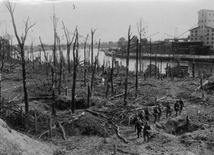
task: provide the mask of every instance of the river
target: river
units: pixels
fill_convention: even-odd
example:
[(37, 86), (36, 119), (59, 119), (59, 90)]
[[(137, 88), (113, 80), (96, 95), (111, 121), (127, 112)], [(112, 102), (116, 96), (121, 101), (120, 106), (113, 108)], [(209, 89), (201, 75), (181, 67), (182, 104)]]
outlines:
[[(206, 70), (206, 73), (213, 73), (214, 69), (214, 67), (213, 63), (205, 62), (194, 62), (195, 64), (195, 73), (197, 74), (199, 70)], [(106, 56), (104, 52), (102, 51), (99, 52), (98, 61), (99, 65), (103, 65), (103, 63), (105, 67), (111, 67), (112, 56)], [(177, 62), (166, 60), (161, 61), (157, 59), (157, 60), (156, 64), (160, 71), (160, 73), (165, 73), (165, 69), (167, 65), (167, 64), (172, 67), (175, 67), (177, 64)], [(181, 61), (180, 64), (182, 66), (186, 66), (188, 67), (188, 71), (191, 75), (192, 71), (193, 61)], [(134, 59), (130, 59), (129, 64), (129, 70), (131, 71), (135, 71), (136, 69), (136, 60)], [(143, 72), (147, 68), (150, 63), (150, 61), (149, 59), (146, 59), (142, 60), (142, 65), (141, 67)], [(116, 60), (120, 66), (121, 65), (126, 66), (126, 60), (123, 58), (116, 58)], [(80, 61), (84, 60), (84, 50), (82, 49), (80, 49), (78, 53), (79, 53), (79, 55)], [(52, 59), (52, 51), (47, 51), (49, 61), (50, 60)], [(34, 52), (34, 59), (40, 56), (40, 52)], [(97, 55), (98, 51), (98, 49), (94, 49), (94, 56), (93, 54), (94, 60)], [(45, 59), (44, 54), (45, 53), (41, 52), (41, 59), (44, 63)], [(88, 60), (90, 63), (91, 58), (90, 57), (90, 52), (87, 50), (88, 55), (86, 56), (90, 59)], [(63, 50), (63, 54), (66, 59), (67, 51), (65, 50)], [(70, 58), (73, 59), (72, 49), (71, 51)], [(155, 64), (155, 60), (151, 60), (151, 64)], [(32, 61), (32, 54), (28, 56)], [(56, 54), (59, 55), (59, 54), (60, 53)]]

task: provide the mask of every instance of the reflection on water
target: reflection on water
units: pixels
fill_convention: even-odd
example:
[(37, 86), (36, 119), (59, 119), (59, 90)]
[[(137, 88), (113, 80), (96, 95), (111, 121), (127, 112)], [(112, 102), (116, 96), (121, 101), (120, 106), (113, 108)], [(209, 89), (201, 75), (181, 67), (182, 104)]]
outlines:
[[(212, 63), (206, 62), (195, 62), (195, 73), (197, 74), (199, 70), (204, 69), (202, 70), (206, 70), (206, 73), (212, 73), (214, 70), (214, 66)], [(173, 67), (177, 66), (177, 62), (173, 61), (163, 60), (162, 61), (157, 59), (157, 63), (156, 61), (157, 66), (162, 74), (166, 73), (165, 72), (165, 69), (167, 65), (167, 64), (172, 67)], [(101, 52), (100, 50), (98, 58), (98, 63), (107, 67), (111, 66), (112, 57), (108, 56), (105, 56), (105, 54), (102, 50)], [(192, 74), (192, 70), (193, 62), (191, 61), (181, 61), (180, 64), (182, 66), (188, 66), (188, 71), (190, 74), (190, 75)], [(146, 59), (142, 60), (142, 66), (141, 64), (142, 71), (145, 71), (149, 64), (150, 64), (150, 60), (149, 59)], [(135, 59), (130, 59), (129, 64), (129, 70), (131, 71), (135, 71), (136, 61)], [(126, 59), (118, 58), (116, 58), (116, 61), (118, 61), (118, 64), (121, 65), (126, 66)], [(79, 55), (80, 61), (84, 60), (84, 53), (83, 49), (80, 49), (79, 51)], [(52, 58), (52, 51), (47, 51), (49, 60), (53, 59)], [(94, 60), (97, 55), (98, 51), (97, 49), (94, 49), (94, 55), (93, 53)], [(90, 60), (91, 60), (89, 51), (87, 49), (87, 54), (86, 54), (89, 59), (86, 61), (90, 62)], [(41, 53), (41, 60), (44, 61), (45, 61), (44, 53), (42, 51)], [(40, 55), (40, 52), (35, 52), (34, 55), (34, 57), (36, 57)], [(64, 57), (66, 58), (67, 52), (65, 49), (63, 52)], [(155, 60), (151, 60), (151, 62), (154, 66), (155, 64)], [(73, 59), (73, 55), (71, 50), (70, 58)], [(139, 68), (140, 70), (140, 66), (139, 64)], [(32, 57), (30, 56), (29, 56), (30, 58)], [(59, 56), (59, 53), (58, 54)]]
[[(194, 64), (195, 70), (195, 74), (198, 74), (199, 70), (206, 70), (206, 73), (211, 73), (211, 75), (214, 70), (214, 66), (213, 63), (205, 62), (194, 62), (195, 66)], [(158, 60), (157, 58), (156, 66), (159, 68), (160, 72), (160, 73), (165, 74), (165, 68), (167, 67), (167, 63), (169, 67), (175, 67), (179, 64), (175, 61), (163, 60)], [(190, 74), (190, 75), (192, 74), (193, 62), (191, 61), (181, 61), (180, 64), (182, 66), (186, 66), (188, 67), (188, 71)], [(141, 64), (142, 71), (145, 71), (148, 67), (150, 64), (150, 59), (143, 59)], [(136, 60), (134, 59), (130, 59), (129, 64), (129, 70), (131, 71), (135, 71), (136, 69)], [(126, 66), (126, 59), (116, 58), (116, 62), (117, 60), (119, 64), (120, 65)], [(108, 63), (107, 64), (107, 66), (111, 66), (111, 63), (108, 62), (111, 62), (112, 61), (112, 57), (106, 56), (105, 55), (105, 59)], [(151, 60), (151, 64), (155, 65), (155, 60)], [(140, 68), (140, 64), (138, 68), (139, 70)]]

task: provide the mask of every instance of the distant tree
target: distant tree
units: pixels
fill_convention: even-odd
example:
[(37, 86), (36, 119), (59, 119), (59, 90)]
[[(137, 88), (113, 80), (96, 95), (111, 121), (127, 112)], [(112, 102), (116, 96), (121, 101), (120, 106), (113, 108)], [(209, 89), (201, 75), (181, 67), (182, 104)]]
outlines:
[(28, 114), (29, 110), (28, 98), (28, 94), (26, 84), (27, 86), (26, 79), (26, 73), (25, 56), (25, 51), (24, 49), (25, 43), (29, 29), (31, 29), (36, 23), (31, 24), (33, 25), (29, 25), (29, 16), (25, 22), (25, 30), (24, 34), (22, 34), (21, 38), (18, 34), (15, 22), (14, 16), (15, 6), (13, 8), (10, 3), (8, 1), (4, 3), (7, 8), (9, 12), (11, 17), (14, 30), (15, 36), (18, 42), (18, 48), (15, 49), (20, 53), (22, 62), (22, 75), (23, 85), (24, 95), (25, 109), (25, 113)]
[(125, 38), (123, 37), (121, 37), (117, 43), (120, 49), (121, 48), (125, 48), (125, 47), (127, 44), (127, 42)]

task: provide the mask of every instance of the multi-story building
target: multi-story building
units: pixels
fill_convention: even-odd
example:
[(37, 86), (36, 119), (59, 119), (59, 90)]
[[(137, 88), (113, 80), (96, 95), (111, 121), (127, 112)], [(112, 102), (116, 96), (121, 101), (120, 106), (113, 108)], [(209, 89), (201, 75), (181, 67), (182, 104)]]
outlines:
[(207, 10), (203, 9), (198, 12), (198, 26), (190, 30), (190, 40), (196, 42), (201, 42), (206, 46), (210, 46), (211, 50), (214, 51), (214, 10)]

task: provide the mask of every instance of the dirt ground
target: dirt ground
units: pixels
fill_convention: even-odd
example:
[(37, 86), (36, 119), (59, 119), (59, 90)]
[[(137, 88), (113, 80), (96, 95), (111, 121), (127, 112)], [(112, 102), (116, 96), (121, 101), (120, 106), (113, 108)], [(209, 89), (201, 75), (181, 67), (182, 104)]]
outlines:
[[(200, 79), (187, 78), (183, 79), (177, 78), (173, 80), (169, 78), (160, 79), (154, 78), (149, 78), (145, 81), (143, 77), (139, 75), (139, 83), (138, 96), (137, 101), (134, 94), (135, 79), (134, 76), (131, 72), (130, 76), (128, 89), (131, 90), (128, 96), (128, 106), (123, 106), (123, 96), (114, 98), (112, 97), (123, 92), (124, 86), (119, 82), (124, 80), (123, 76), (115, 77), (115, 94), (109, 93), (108, 98), (105, 98), (105, 94), (106, 86), (101, 85), (101, 77), (97, 76), (95, 82), (95, 87), (92, 99), (93, 106), (87, 110), (90, 110), (108, 117), (113, 116), (112, 121), (119, 126), (119, 132), (121, 136), (127, 140), (127, 143), (119, 139), (108, 120), (100, 116), (96, 116), (84, 109), (76, 110), (76, 114), (83, 112), (85, 114), (70, 126), (64, 125), (67, 140), (63, 140), (62, 137), (57, 135), (50, 140), (45, 140), (48, 144), (54, 145), (55, 155), (60, 154), (81, 155), (112, 155), (116, 149), (118, 155), (130, 154), (131, 155), (214, 155), (214, 96), (212, 90), (206, 91), (196, 90), (200, 85)], [(151, 113), (153, 112), (152, 105), (154, 105), (155, 97), (158, 99), (164, 98), (158, 101), (163, 109), (163, 114), (159, 123), (153, 123), (154, 118), (152, 114), (150, 118), (151, 132), (151, 138), (149, 142), (145, 142), (143, 137), (138, 138), (133, 126), (128, 124), (128, 117), (140, 111), (138, 110), (129, 111), (132, 109), (138, 109), (149, 105), (149, 109)], [(22, 103), (22, 85), (19, 72), (14, 72), (10, 73), (4, 73), (2, 77), (2, 95), (7, 101), (18, 97), (17, 104)], [(48, 95), (46, 87), (44, 86), (45, 80), (40, 80), (43, 76), (35, 74), (27, 79), (28, 89), (30, 96), (29, 98), (38, 97), (38, 94), (44, 94)], [(181, 97), (184, 102), (184, 108), (181, 115), (176, 117), (174, 110), (171, 117), (166, 120), (165, 111), (165, 104), (168, 100), (172, 108), (175, 101)], [(86, 99), (87, 89), (83, 87), (82, 77), (79, 75), (77, 85), (77, 95)], [(180, 123), (184, 122), (188, 115), (190, 123), (189, 129), (183, 129), (176, 132)], [(57, 115), (58, 119), (64, 119), (68, 110), (57, 110)], [(63, 84), (63, 88), (67, 87), (71, 88), (72, 81), (67, 79)], [(49, 106), (50, 100), (39, 100), (36, 101)], [(45, 141), (37, 136), (27, 135), (39, 141)], [(49, 113), (48, 108), (42, 108)], [(202, 98), (202, 92), (204, 92), (204, 98)], [(123, 114), (119, 112), (124, 112)]]

